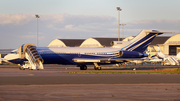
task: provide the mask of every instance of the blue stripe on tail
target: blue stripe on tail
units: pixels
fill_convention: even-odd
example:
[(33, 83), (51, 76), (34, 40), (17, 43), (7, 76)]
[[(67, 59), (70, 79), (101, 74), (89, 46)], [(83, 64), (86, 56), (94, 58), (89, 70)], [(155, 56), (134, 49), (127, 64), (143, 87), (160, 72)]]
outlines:
[[(148, 46), (156, 36), (154, 33), (150, 33), (146, 36), (140, 40), (135, 43), (126, 49), (127, 51), (137, 51), (137, 52), (144, 52)], [(137, 45), (141, 44), (140, 46)], [(150, 38), (149, 40), (148, 38)], [(153, 37), (152, 36), (153, 36)], [(151, 38), (150, 38), (151, 37)], [(148, 40), (147, 39), (148, 39)], [(133, 49), (134, 48), (134, 49)]]

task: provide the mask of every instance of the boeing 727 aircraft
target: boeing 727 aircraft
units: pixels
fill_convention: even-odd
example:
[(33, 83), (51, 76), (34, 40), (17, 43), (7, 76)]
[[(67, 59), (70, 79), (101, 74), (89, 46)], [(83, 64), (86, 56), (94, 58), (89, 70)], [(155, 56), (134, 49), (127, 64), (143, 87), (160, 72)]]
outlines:
[(161, 32), (154, 30), (142, 30), (140, 34), (139, 34), (127, 44), (125, 45), (121, 45), (124, 47), (120, 48), (111, 48), (105, 47), (101, 48), (83, 47), (36, 47), (35, 45), (31, 44), (25, 44), (19, 47), (19, 49), (13, 51), (6, 56), (5, 57), (6, 60), (13, 63), (22, 65), (20, 69), (24, 69), (28, 64), (28, 69), (43, 69), (43, 64), (53, 64), (76, 65), (80, 66), (81, 71), (82, 70), (86, 70), (88, 64), (94, 64), (94, 69), (97, 70), (101, 70), (101, 69), (100, 65), (105, 64), (112, 64), (121, 63), (129, 61), (143, 59), (143, 58), (148, 56), (149, 55), (144, 53), (144, 52), (152, 40), (158, 35), (163, 34), (163, 32)]

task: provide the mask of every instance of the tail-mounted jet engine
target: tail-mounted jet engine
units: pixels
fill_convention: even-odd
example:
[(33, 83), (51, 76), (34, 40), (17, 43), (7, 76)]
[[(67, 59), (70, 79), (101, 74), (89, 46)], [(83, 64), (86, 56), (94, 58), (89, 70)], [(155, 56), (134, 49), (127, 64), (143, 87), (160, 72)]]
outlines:
[(138, 52), (132, 51), (119, 51), (119, 56), (125, 58), (137, 58), (148, 57), (148, 54)]

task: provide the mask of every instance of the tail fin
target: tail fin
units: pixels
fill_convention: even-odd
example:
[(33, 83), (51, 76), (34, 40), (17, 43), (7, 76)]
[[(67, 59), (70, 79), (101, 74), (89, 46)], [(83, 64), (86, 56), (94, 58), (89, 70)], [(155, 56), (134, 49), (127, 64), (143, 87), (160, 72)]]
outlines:
[(178, 59), (179, 61), (180, 59), (180, 51), (176, 56)]
[(157, 45), (157, 52), (160, 53), (161, 53), (160, 47)]
[(163, 58), (167, 57), (161, 52), (161, 51), (159, 46), (157, 44), (157, 53), (158, 57)]
[(135, 38), (130, 41), (130, 44), (122, 48), (122, 50), (133, 51), (135, 51), (143, 53), (146, 49), (148, 46), (157, 35), (163, 34), (163, 32), (161, 32), (154, 30), (142, 30), (140, 34), (138, 34)]

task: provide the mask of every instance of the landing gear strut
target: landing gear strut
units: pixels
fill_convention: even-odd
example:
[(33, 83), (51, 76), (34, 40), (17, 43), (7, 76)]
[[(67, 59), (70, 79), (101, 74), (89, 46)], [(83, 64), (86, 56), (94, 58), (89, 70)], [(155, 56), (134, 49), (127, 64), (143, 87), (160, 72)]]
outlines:
[(101, 70), (101, 66), (100, 66), (96, 63), (94, 63), (94, 70)]
[(85, 65), (80, 65), (80, 70), (87, 70), (87, 66)]

